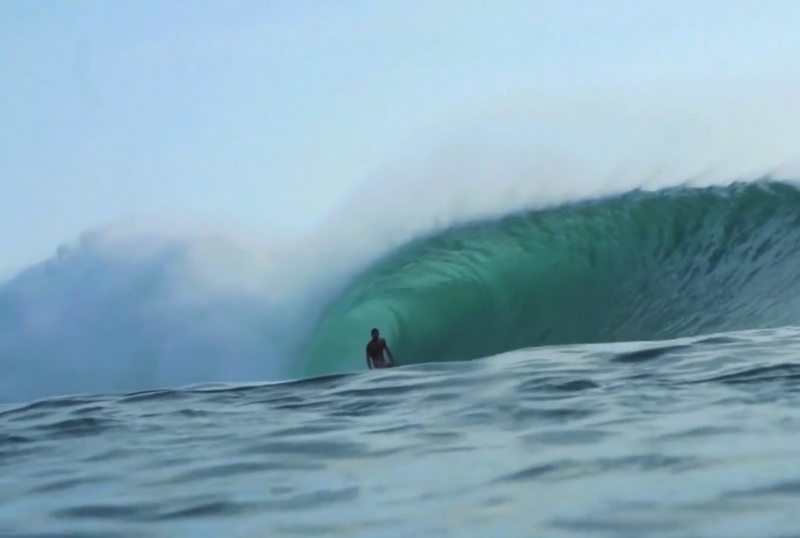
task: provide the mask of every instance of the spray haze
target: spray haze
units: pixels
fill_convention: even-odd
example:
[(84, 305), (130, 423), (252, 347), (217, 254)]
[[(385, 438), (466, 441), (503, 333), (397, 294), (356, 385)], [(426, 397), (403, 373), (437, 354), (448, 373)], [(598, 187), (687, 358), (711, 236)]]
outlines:
[(320, 309), (335, 299), (361, 271), (411, 240), (474, 221), (550, 207), (567, 202), (617, 195), (638, 188), (659, 189), (680, 184), (720, 184), (755, 179), (797, 162), (796, 140), (800, 140), (800, 114), (795, 100), (780, 97), (781, 91), (752, 85), (732, 92), (724, 85), (709, 93), (656, 94), (652, 92), (596, 93), (587, 98), (520, 93), (446, 117), (426, 131), (417, 133), (378, 171), (367, 177), (310, 232), (274, 242), (192, 229), (178, 231), (147, 223), (140, 227), (111, 226), (93, 230), (49, 260), (26, 269), (0, 286), (0, 399), (11, 401), (80, 392), (129, 391), (202, 382), (269, 381), (306, 375), (308, 358), (301, 353), (308, 340), (314, 338)]

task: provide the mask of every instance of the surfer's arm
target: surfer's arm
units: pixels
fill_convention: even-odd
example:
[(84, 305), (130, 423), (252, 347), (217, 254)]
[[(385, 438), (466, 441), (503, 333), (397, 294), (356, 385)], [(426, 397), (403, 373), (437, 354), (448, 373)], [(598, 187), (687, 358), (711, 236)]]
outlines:
[(393, 355), (385, 341), (384, 342), (384, 348), (390, 360), (392, 365), (395, 363)]
[(373, 369), (373, 365), (370, 357), (369, 350), (367, 350), (366, 353), (366, 358), (367, 364), (369, 369)]

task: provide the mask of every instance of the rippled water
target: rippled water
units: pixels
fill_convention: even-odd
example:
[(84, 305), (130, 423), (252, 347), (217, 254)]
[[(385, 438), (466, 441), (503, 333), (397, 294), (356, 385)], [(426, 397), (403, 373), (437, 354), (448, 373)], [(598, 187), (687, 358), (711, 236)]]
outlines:
[(800, 527), (800, 330), (788, 328), (657, 343), (541, 348), (468, 363), (446, 363), (264, 386), (208, 386), (125, 395), (69, 397), (4, 408), (0, 416), (0, 535), (6, 537), (81, 536), (333, 536), (366, 537), (475, 536), (692, 536), (745, 537), (790, 536)]

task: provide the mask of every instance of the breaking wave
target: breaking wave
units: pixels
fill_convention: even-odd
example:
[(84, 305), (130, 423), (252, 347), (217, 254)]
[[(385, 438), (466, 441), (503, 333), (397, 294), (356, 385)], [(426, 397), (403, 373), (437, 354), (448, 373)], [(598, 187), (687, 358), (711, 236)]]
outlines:
[(325, 309), (304, 356), (307, 376), (363, 368), (365, 341), (372, 326), (379, 327), (402, 364), (449, 360), (469, 360), (533, 346), (666, 339), (723, 331), (775, 327), (798, 322), (800, 312), (800, 189), (789, 183), (766, 181), (701, 188), (678, 187), (652, 192), (637, 191), (473, 223), (415, 240), (392, 252), (351, 280), (346, 289)]
[(411, 231), (374, 256), (353, 256), (358, 237), (345, 231), (340, 240), (284, 251), (243, 245), (224, 238), (105, 231), (86, 234), (76, 246), (62, 248), (56, 257), (26, 270), (0, 286), (0, 401), (17, 401), (70, 393), (120, 392), (212, 382), (262, 382), (365, 369), (363, 350), (370, 328), (377, 325), (389, 340), (400, 364), (470, 360), (530, 346), (659, 339), (722, 331), (771, 327), (797, 323), (800, 308), (800, 189), (788, 182), (762, 181), (711, 187), (675, 187), (651, 191), (636, 190), (525, 210), (516, 207), (502, 217), (459, 222), (445, 229)]

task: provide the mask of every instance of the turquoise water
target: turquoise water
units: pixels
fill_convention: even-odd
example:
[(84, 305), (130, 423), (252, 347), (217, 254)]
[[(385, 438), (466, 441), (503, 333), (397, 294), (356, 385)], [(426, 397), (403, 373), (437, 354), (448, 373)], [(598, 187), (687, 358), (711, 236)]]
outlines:
[(789, 183), (766, 181), (707, 188), (675, 188), (653, 192), (638, 192), (513, 215), (451, 229), (412, 242), (386, 256), (351, 279), (344, 291), (325, 309), (299, 364), (302, 374), (315, 375), (361, 368), (365, 334), (375, 325), (388, 338), (403, 364), (448, 360), (469, 360), (532, 346), (665, 339), (724, 331), (776, 327), (800, 322), (800, 189)]

